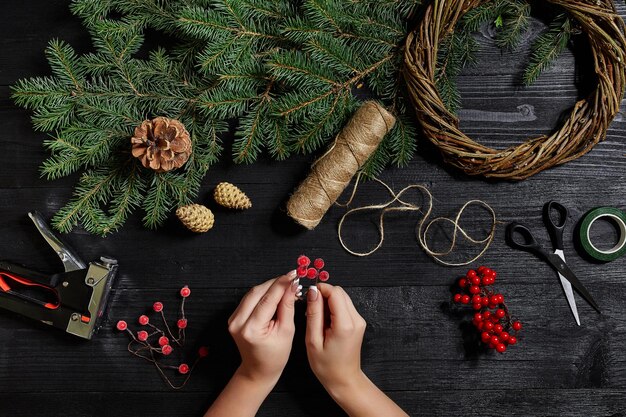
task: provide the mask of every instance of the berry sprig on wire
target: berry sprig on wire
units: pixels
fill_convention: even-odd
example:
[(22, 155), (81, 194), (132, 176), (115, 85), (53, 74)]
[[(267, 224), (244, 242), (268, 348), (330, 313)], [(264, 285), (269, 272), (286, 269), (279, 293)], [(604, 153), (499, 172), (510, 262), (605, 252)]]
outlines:
[[(312, 264), (310, 258), (304, 255), (300, 255), (297, 260), (297, 267), (296, 271), (298, 280), (301, 278), (306, 278), (310, 280), (314, 280), (316, 281), (310, 285), (313, 286), (317, 285), (319, 281), (325, 282), (329, 280), (330, 276), (326, 270), (323, 270), (325, 263), (322, 258), (315, 259)], [(299, 298), (303, 298), (303, 294), (301, 290), (296, 294)]]
[[(189, 324), (184, 311), (185, 300), (192, 294), (188, 286), (184, 286), (180, 290), (181, 301), (179, 311), (179, 317), (176, 323), (176, 333), (172, 332), (164, 313), (164, 304), (159, 301), (154, 302), (151, 308), (152, 312), (158, 313), (164, 326), (164, 330), (151, 323), (149, 316), (142, 313), (138, 318), (138, 324), (145, 328), (134, 332), (130, 330), (126, 321), (122, 320), (117, 322), (116, 327), (119, 331), (124, 331), (130, 336), (131, 340), (128, 345), (128, 351), (132, 354), (154, 364), (164, 381), (173, 389), (179, 389), (185, 386), (189, 379), (193, 370), (199, 361), (208, 355), (208, 348), (203, 346), (198, 349), (197, 356), (191, 367), (185, 362), (181, 362), (182, 352), (186, 339), (185, 330)], [(181, 375), (187, 375), (180, 385), (174, 385), (165, 373), (166, 368), (175, 370)], [(164, 358), (171, 355), (175, 351), (180, 352), (178, 356), (179, 362), (176, 366), (161, 362)]]
[(491, 349), (494, 349), (501, 353), (505, 352), (507, 348), (518, 343), (518, 333), (522, 328), (522, 323), (512, 318), (506, 305), (502, 294), (494, 292), (490, 286), (494, 284), (497, 274), (495, 270), (482, 266), (475, 270), (469, 270), (465, 277), (460, 278), (458, 282), (461, 292), (454, 295), (454, 302), (467, 305), (471, 304), (475, 312), (472, 323), (481, 333), (481, 341)]

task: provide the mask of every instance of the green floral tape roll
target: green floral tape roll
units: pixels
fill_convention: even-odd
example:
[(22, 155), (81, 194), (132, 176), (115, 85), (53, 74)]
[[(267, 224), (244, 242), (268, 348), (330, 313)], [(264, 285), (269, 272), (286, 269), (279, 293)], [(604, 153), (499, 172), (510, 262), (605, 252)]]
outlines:
[[(626, 253), (626, 213), (616, 208), (608, 207), (599, 207), (592, 210), (586, 214), (582, 221), (579, 234), (580, 242), (585, 252), (594, 259), (605, 262), (613, 261)], [(599, 248), (590, 240), (590, 230), (595, 221), (601, 218), (614, 221), (617, 225), (619, 229), (619, 238), (617, 243), (613, 248), (605, 250)]]

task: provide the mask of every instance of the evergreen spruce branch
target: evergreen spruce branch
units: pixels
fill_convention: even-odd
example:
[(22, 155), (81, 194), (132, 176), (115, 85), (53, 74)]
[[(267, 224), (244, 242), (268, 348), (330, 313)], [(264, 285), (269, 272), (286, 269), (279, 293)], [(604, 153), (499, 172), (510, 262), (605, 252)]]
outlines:
[(397, 166), (401, 167), (406, 166), (413, 157), (416, 150), (417, 143), (415, 139), (417, 136), (417, 129), (411, 119), (404, 115), (396, 115), (396, 123), (393, 128), (388, 134), (386, 141), (393, 157), (393, 163)]
[(523, 81), (525, 85), (529, 85), (535, 82), (541, 73), (551, 67), (558, 56), (566, 49), (572, 33), (572, 22), (567, 15), (561, 14), (550, 24), (548, 30), (538, 37), (532, 46), (532, 52), (530, 57), (530, 61), (523, 74)]
[(269, 124), (269, 119), (271, 115), (270, 109), (273, 104), (271, 94), (272, 88), (274, 84), (270, 82), (254, 106), (252, 112), (241, 117), (239, 121), (239, 128), (236, 134), (236, 139), (233, 148), (233, 155), (235, 162), (252, 163), (257, 157), (262, 148), (264, 142), (263, 127)]
[(277, 160), (284, 160), (291, 154), (290, 149), (287, 143), (288, 137), (286, 130), (286, 122), (284, 118), (272, 117), (271, 116), (268, 128), (268, 132), (265, 138), (265, 146), (269, 151), (272, 157)]
[(53, 226), (58, 230), (65, 233), (69, 232), (82, 220), (85, 227), (85, 219), (89, 225), (97, 227), (100, 222), (93, 222), (95, 208), (101, 203), (106, 203), (110, 195), (113, 184), (117, 175), (119, 175), (120, 167), (113, 167), (109, 170), (103, 169), (94, 170), (85, 172), (79, 180), (74, 192), (74, 198), (57, 212), (52, 219)]
[(510, 6), (509, 0), (496, 0), (491, 2), (487, 2), (479, 6), (469, 10), (460, 21), (462, 29), (472, 32), (479, 31), (484, 24), (490, 23), (494, 23), (499, 16), (507, 10), (507, 6)]
[(117, 177), (117, 182), (112, 198), (109, 211), (111, 214), (100, 226), (94, 233), (104, 236), (116, 231), (123, 225), (131, 212), (135, 209), (140, 206), (146, 186), (140, 172), (140, 168), (137, 163), (133, 163), (128, 173), (124, 176)]
[[(295, 103), (293, 99), (291, 100), (292, 104), (278, 109), (279, 115), (283, 117), (289, 116), (296, 112), (300, 111), (326, 98), (332, 94), (337, 93), (343, 90), (349, 90), (356, 84), (369, 75), (386, 62), (393, 58), (393, 55), (387, 55), (364, 70), (354, 75), (342, 83), (334, 85), (333, 87), (317, 92), (305, 100), (299, 103)], [(281, 80), (281, 78), (277, 76), (277, 80)], [(275, 66), (274, 62), (269, 65)], [(296, 69), (297, 72), (300, 69)]]
[(178, 174), (170, 172), (164, 173), (153, 173), (153, 177), (151, 187), (144, 199), (142, 206), (145, 212), (143, 220), (144, 225), (148, 228), (153, 229), (162, 224), (175, 204), (184, 199), (184, 195), (181, 191), (185, 185), (185, 179)]
[[(299, 121), (299, 127), (294, 138), (294, 146), (295, 150), (301, 153), (309, 153), (315, 151), (328, 137), (339, 126), (341, 126), (343, 121), (347, 120), (345, 116), (347, 112), (340, 104), (342, 99), (345, 101), (350, 94), (348, 90), (327, 98), (318, 108), (315, 115), (310, 115), (307, 120)], [(338, 107), (340, 111), (337, 111)]]
[(497, 46), (503, 49), (507, 49), (512, 50), (520, 44), (523, 35), (527, 30), (529, 26), (529, 21), (531, 8), (529, 3), (524, 1), (513, 0), (508, 2), (507, 11), (502, 14), (502, 26), (496, 34), (495, 42)]
[(54, 39), (50, 41), (49, 45), (46, 49), (46, 54), (48, 61), (53, 73), (59, 81), (64, 82), (69, 86), (74, 88), (77, 93), (82, 92), (82, 84), (84, 81), (84, 72), (81, 67), (79, 60), (74, 51), (71, 47), (63, 42)]
[(456, 78), (464, 67), (476, 64), (476, 58), (475, 56), (478, 45), (471, 32), (467, 30), (461, 30), (454, 32), (441, 42), (438, 54), (438, 61), (436, 69), (436, 86), (440, 96), (448, 109), (454, 113), (458, 110), (461, 100), (460, 94), (457, 88), (456, 82)]

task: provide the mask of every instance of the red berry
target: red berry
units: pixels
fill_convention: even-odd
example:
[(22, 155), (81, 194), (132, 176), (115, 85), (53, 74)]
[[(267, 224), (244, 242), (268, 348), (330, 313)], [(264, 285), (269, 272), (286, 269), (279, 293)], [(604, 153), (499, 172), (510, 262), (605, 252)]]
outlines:
[(483, 315), (480, 313), (475, 313), (474, 315), (474, 319), (478, 321), (483, 321)]
[(162, 303), (157, 301), (153, 305), (153, 310), (156, 312), (160, 312), (162, 311), (164, 306), (163, 305)]
[(499, 304), (502, 304), (504, 302), (504, 298), (502, 294), (496, 294), (495, 296), (497, 300), (498, 305)]
[(127, 329), (127, 323), (123, 320), (121, 320), (117, 322), (116, 327), (118, 330), (123, 331)]
[(487, 332), (482, 332), (481, 335), (481, 339), (484, 343), (488, 343), (489, 342), (491, 337), (489, 333)]
[(148, 338), (148, 334), (146, 331), (142, 330), (137, 333), (137, 339), (140, 341), (146, 341)]
[(470, 279), (470, 281), (473, 285), (477, 285), (477, 286), (481, 284), (481, 279), (479, 277), (475, 276)]
[(319, 280), (323, 282), (328, 281), (329, 277), (329, 273), (326, 271), (321, 271), (319, 274)]
[(496, 350), (500, 353), (504, 353), (506, 350), (506, 345), (502, 343), (501, 343), (496, 346)]
[(305, 266), (299, 266), (296, 271), (298, 277), (305, 277), (307, 274), (307, 267)]
[(314, 260), (314, 267), (318, 269), (322, 269), (323, 268), (325, 264), (323, 260), (324, 259), (318, 258)]
[(191, 291), (188, 286), (184, 286), (180, 291), (180, 295), (184, 298), (186, 298), (190, 295)]
[(492, 343), (489, 343), (489, 348), (491, 349), (495, 349), (496, 347), (497, 346)]
[(165, 344), (167, 345), (162, 346), (161, 351), (163, 355), (169, 355), (172, 353), (173, 349), (171, 345)]
[(317, 277), (318, 273), (316, 269), (314, 268), (309, 268), (306, 275), (308, 279), (314, 279)]
[(489, 303), (489, 298), (486, 296), (485, 296), (481, 298), (481, 304), (483, 304), (483, 306), (487, 306)]
[(484, 276), (485, 275), (491, 275), (493, 271), (489, 268), (484, 268), (482, 272)]
[(508, 340), (508, 344), (511, 345), (515, 345), (517, 342), (517, 338), (514, 336), (510, 336)]
[(501, 334), (503, 331), (503, 326), (499, 324), (495, 324), (494, 327), (494, 332), (497, 334)]
[(481, 299), (480, 295), (477, 294), (472, 296), (471, 301), (474, 304), (479, 304), (481, 303)]
[(503, 309), (498, 309), (496, 312), (496, 316), (500, 319), (505, 317), (506, 313)]
[(502, 342), (508, 342), (510, 338), (510, 334), (507, 332), (502, 332), (499, 336)]
[(483, 323), (485, 322), (481, 321), (473, 320), (473, 322), (475, 326), (478, 330), (483, 330)]
[(495, 344), (493, 345), (498, 345), (496, 344), (500, 343), (500, 339), (497, 336), (493, 335), (490, 339), (490, 343)]
[(466, 274), (466, 278), (471, 279), (478, 276), (475, 270), (469, 270)]
[(489, 277), (484, 277), (483, 276), (482, 281), (483, 286), (487, 286), (491, 284), (490, 283)]
[(144, 315), (141, 315), (138, 320), (139, 324), (143, 325), (147, 325), (149, 322), (149, 320), (148, 316)]
[(484, 266), (480, 266), (478, 269), (478, 272), (482, 274), (484, 274), (484, 272), (487, 268), (488, 270), (488, 268)]
[(198, 354), (200, 358), (204, 358), (204, 357), (208, 356), (209, 352), (208, 348), (205, 346), (199, 347)]
[(495, 304), (491, 304), (491, 303), (487, 306), (491, 309), (496, 309), (497, 305)]
[(461, 302), (462, 296), (461, 294), (457, 293), (456, 295), (455, 293), (453, 300), (454, 298), (454, 302), (458, 303)]
[(486, 331), (492, 331), (494, 327), (493, 323), (489, 321), (485, 321), (483, 325), (483, 329)]
[(492, 295), (489, 299), (490, 306), (491, 305), (497, 305), (498, 303), (498, 297), (494, 295)]
[(177, 327), (180, 329), (185, 329), (187, 326), (187, 319), (182, 318), (177, 321)]
[(469, 290), (471, 294), (478, 294), (480, 291), (480, 287), (479, 287), (476, 285), (472, 285)]
[(480, 304), (474, 303), (473, 305), (473, 309), (477, 311), (482, 309), (482, 305)]
[(169, 344), (169, 339), (167, 337), (163, 336), (161, 336), (158, 340), (158, 342), (160, 346), (164, 346)]
[(469, 304), (470, 300), (470, 296), (468, 295), (463, 295), (461, 299), (461, 302), (464, 304)]
[(483, 314), (483, 318), (486, 320), (491, 318), (492, 314), (490, 311), (485, 311)]
[(298, 266), (302, 266), (307, 267), (309, 266), (311, 261), (310, 260), (307, 256), (303, 255), (302, 255), (298, 257), (297, 262)]
[(459, 286), (462, 288), (466, 287), (467, 283), (467, 280), (465, 278), (461, 278), (459, 281)]
[(512, 326), (515, 331), (520, 331), (522, 328), (522, 323), (518, 321), (514, 321), (516, 322), (513, 322)]
[(181, 374), (186, 374), (188, 373), (190, 369), (188, 365), (184, 363), (182, 364), (180, 364), (178, 368), (178, 372)]

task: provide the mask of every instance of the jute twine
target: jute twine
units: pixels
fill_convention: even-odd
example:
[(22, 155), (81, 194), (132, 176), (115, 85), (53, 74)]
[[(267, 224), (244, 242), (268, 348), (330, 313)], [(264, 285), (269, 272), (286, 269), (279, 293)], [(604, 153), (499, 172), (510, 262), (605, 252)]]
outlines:
[(391, 130), (395, 123), (395, 117), (374, 101), (366, 101), (355, 113), (342, 130), (329, 150), (313, 164), (310, 174), (305, 179), (290, 198), (287, 204), (287, 214), (297, 222), (308, 229), (315, 228), (328, 210), (336, 201), (358, 171), (378, 147), (385, 135)]
[[(457, 213), (454, 219), (443, 217), (438, 217), (429, 221), (433, 208), (433, 197), (430, 191), (425, 186), (414, 184), (406, 187), (396, 193), (384, 182), (376, 178), (374, 180), (383, 186), (389, 193), (390, 199), (386, 202), (349, 209), (340, 219), (338, 227), (338, 237), (343, 248), (352, 255), (363, 257), (373, 254), (383, 245), (385, 233), (384, 228), (384, 218), (387, 213), (395, 211), (417, 211), (422, 213), (422, 217), (418, 224), (416, 232), (419, 244), (424, 251), (438, 263), (448, 266), (462, 266), (471, 264), (480, 258), (489, 248), (495, 236), (496, 225), (498, 223), (495, 212), (489, 204), (481, 200), (468, 200)], [(350, 249), (344, 240), (342, 234), (344, 223), (347, 217), (356, 213), (366, 211), (376, 211), (380, 210), (378, 225), (379, 239), (377, 243), (372, 249), (362, 252)], [(460, 226), (460, 220), (466, 209), (473, 205), (483, 206), (490, 214), (490, 224), (488, 234), (483, 238), (473, 237)], [(452, 224), (454, 228), (450, 245), (447, 250), (437, 251), (430, 248), (428, 234), (431, 227), (442, 222)], [(447, 256), (452, 254), (456, 248), (459, 235), (463, 236), (468, 242), (483, 247), (478, 254), (466, 260), (454, 262), (443, 259)], [(424, 208), (404, 200), (400, 197), (411, 189), (419, 189), (427, 198)], [(346, 203), (340, 205), (348, 207), (356, 195), (360, 178), (360, 174), (356, 181), (350, 197)]]
[(435, 83), (438, 47), (443, 38), (451, 34), (460, 18), (469, 10), (491, 0), (433, 0), (426, 9), (422, 19), (406, 41), (404, 74), (409, 94), (426, 137), (439, 148), (447, 162), (459, 168), (468, 174), (519, 180), (529, 177), (545, 169), (576, 159), (591, 150), (593, 146), (605, 138), (609, 125), (618, 111), (625, 87), (626, 27), (621, 17), (617, 14), (612, 0), (546, 0), (561, 7), (578, 22), (582, 30), (588, 37), (598, 82), (596, 90), (588, 97), (577, 102), (569, 118), (558, 131), (549, 136), (538, 136), (520, 145), (501, 150), (493, 149), (473, 141), (459, 129), (459, 121), (455, 115), (448, 111), (437, 91)]

